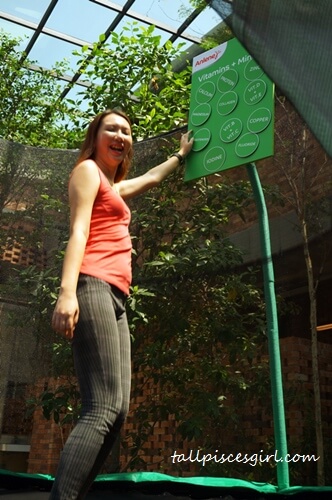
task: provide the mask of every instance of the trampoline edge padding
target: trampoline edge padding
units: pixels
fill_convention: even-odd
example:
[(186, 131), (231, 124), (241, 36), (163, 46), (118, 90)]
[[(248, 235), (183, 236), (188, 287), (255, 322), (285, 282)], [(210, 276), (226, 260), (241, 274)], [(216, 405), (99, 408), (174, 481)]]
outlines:
[[(230, 493), (238, 491), (272, 495), (294, 495), (306, 493), (310, 494), (321, 492), (323, 493), (332, 492), (332, 486), (316, 487), (318, 486), (293, 486), (279, 491), (277, 486), (269, 483), (260, 483), (234, 478), (194, 476), (196, 477), (179, 477), (153, 472), (129, 472), (127, 473), (119, 473), (100, 475), (95, 479), (94, 486), (97, 489), (114, 488), (118, 489), (121, 488), (152, 490), (184, 490), (209, 490), (215, 494), (222, 493)], [(49, 490), (53, 481), (53, 476), (44, 474), (34, 474), (14, 472), (0, 469), (0, 484), (2, 488), (15, 489), (28, 487)]]

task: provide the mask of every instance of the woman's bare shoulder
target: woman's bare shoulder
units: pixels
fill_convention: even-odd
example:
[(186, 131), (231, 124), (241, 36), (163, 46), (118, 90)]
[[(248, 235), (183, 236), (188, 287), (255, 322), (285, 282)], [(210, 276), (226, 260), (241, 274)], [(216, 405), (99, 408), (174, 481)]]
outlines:
[(84, 160), (76, 165), (73, 169), (71, 173), (70, 180), (75, 179), (75, 181), (79, 179), (80, 178), (85, 177), (93, 179), (94, 178), (99, 179), (98, 167), (95, 161), (90, 159), (86, 159), (88, 160)]
[(84, 170), (93, 172), (97, 173), (98, 172), (98, 168), (96, 163), (94, 160), (90, 159), (86, 159), (78, 163), (73, 169), (72, 173), (76, 172), (80, 170)]
[(99, 188), (100, 182), (100, 178), (98, 170), (96, 163), (92, 160), (87, 159), (81, 162), (76, 165), (73, 170), (70, 178), (69, 185), (69, 191), (78, 191), (76, 190), (87, 192), (87, 191), (92, 192), (91, 191), (95, 194)]

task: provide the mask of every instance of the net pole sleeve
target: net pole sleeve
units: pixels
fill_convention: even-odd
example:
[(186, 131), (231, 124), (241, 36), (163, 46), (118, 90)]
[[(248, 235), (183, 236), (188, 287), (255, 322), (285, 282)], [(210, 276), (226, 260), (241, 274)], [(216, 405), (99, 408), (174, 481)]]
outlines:
[(287, 441), (285, 417), (280, 350), (277, 312), (274, 273), (271, 248), (270, 236), (268, 216), (263, 192), (257, 170), (255, 164), (249, 163), (247, 167), (248, 176), (252, 187), (258, 214), (263, 273), (264, 281), (264, 290), (266, 306), (266, 313), (270, 367), (272, 402), (275, 442), (276, 446), (277, 476), (278, 489), (282, 490), (289, 488), (289, 472), (288, 463), (285, 459), (287, 456)]

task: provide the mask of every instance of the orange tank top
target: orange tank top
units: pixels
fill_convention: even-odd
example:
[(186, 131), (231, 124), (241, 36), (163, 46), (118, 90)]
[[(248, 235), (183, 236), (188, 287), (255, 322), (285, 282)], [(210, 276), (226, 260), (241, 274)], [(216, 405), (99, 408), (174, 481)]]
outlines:
[(122, 198), (109, 183), (106, 177), (98, 166), (98, 171), (100, 179), (100, 186), (93, 207), (91, 217), (89, 234), (81, 268), (81, 273), (87, 274), (101, 279), (117, 287), (126, 294), (129, 295), (129, 288), (132, 278), (131, 259), (132, 245), (129, 230), (129, 225), (131, 217), (130, 210)]

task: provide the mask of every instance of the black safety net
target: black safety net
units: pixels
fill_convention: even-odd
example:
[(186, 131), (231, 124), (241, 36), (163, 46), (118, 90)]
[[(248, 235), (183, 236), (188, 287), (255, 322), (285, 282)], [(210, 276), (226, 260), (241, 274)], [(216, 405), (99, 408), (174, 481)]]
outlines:
[(235, 35), (297, 109), (328, 154), (332, 155), (332, 144), (331, 140), (332, 130), (331, 118), (332, 114), (332, 102), (330, 97), (332, 76), (331, 53), (332, 31), (332, 2), (328, 0), (291, 0), (211, 0), (210, 4), (220, 15), (231, 28)]

